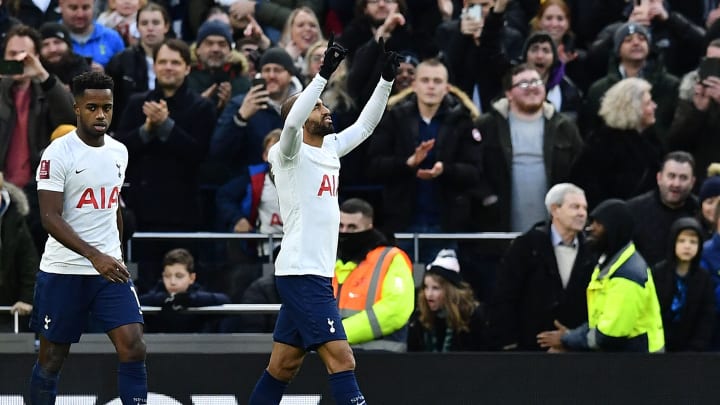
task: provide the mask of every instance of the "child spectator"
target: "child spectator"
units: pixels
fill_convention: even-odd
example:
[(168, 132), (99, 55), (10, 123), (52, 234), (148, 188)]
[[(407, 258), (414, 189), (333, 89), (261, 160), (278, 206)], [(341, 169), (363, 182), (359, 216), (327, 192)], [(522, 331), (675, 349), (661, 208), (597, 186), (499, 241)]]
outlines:
[(685, 217), (677, 220), (673, 223), (670, 234), (667, 259), (655, 265), (652, 271), (662, 315), (665, 338), (666, 351), (706, 351), (709, 346), (715, 319), (714, 309), (713, 282), (710, 275), (700, 265), (703, 231), (698, 221), (693, 218)]
[(408, 343), (408, 351), (440, 352), (481, 350), (485, 348), (484, 329), (484, 316), (481, 305), (476, 301), (470, 285), (463, 281), (455, 251), (448, 249), (440, 251), (435, 259), (427, 268), (422, 287), (418, 292), (416, 312), (410, 321)]
[(208, 315), (184, 313), (183, 310), (189, 307), (194, 307), (218, 305), (231, 303), (229, 297), (225, 294), (205, 291), (201, 286), (195, 283), (196, 279), (193, 256), (186, 249), (173, 249), (166, 254), (163, 261), (163, 267), (162, 280), (150, 291), (139, 298), (141, 305), (152, 306), (162, 306), (162, 311), (158, 314), (148, 314), (145, 326), (145, 332), (181, 333), (208, 332), (214, 331)]
[(98, 17), (97, 22), (109, 28), (114, 29), (120, 34), (126, 46), (136, 45), (141, 37), (137, 27), (137, 14), (139, 10), (147, 4), (147, 0), (109, 0), (107, 10), (103, 11)]

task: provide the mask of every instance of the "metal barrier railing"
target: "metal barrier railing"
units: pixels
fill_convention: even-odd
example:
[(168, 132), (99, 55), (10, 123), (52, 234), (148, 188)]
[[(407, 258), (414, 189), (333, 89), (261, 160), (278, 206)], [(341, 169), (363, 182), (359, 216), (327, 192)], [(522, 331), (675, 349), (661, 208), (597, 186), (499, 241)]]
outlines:
[[(222, 314), (226, 315), (243, 314), (260, 314), (277, 313), (280, 308), (280, 304), (222, 304), (224, 305), (197, 307), (187, 308), (180, 311), (198, 314)], [(152, 306), (141, 306), (142, 310), (144, 314), (155, 314), (162, 311), (162, 307)], [(16, 311), (14, 314), (14, 333), (19, 334), (19, 315)], [(0, 306), (0, 313), (6, 313), (11, 310), (11, 306)]]
[[(266, 240), (272, 245), (273, 241), (283, 239), (281, 234), (270, 235), (254, 233), (224, 233), (202, 232), (176, 233), (152, 232), (135, 232), (129, 242), (126, 250), (128, 261), (132, 261), (132, 242), (136, 240), (163, 239), (236, 239), (259, 240)], [(513, 232), (480, 232), (478, 233), (396, 233), (395, 238), (399, 240), (413, 240), (413, 244), (414, 250), (412, 256), (414, 261), (417, 262), (420, 256), (420, 240), (465, 240), (469, 241), (478, 240), (511, 240), (516, 238), (521, 233)], [(271, 264), (274, 260), (273, 253), (270, 251), (268, 259)]]
[[(128, 261), (132, 262), (132, 244), (133, 240), (170, 239), (215, 239), (224, 240), (231, 239), (266, 240), (272, 245), (273, 241), (283, 239), (281, 234), (271, 235), (252, 233), (223, 233), (201, 232), (168, 233), (162, 232), (136, 232), (128, 243), (126, 252)], [(395, 238), (399, 240), (413, 240), (413, 259), (416, 263), (420, 259), (420, 240), (463, 240), (467, 241), (480, 240), (511, 240), (517, 237), (521, 233), (503, 232), (483, 232), (479, 233), (396, 233)], [(279, 311), (280, 304), (227, 304), (215, 306), (199, 307), (184, 309), (188, 312), (203, 314), (216, 314), (220, 313), (229, 315), (243, 313), (259, 314), (266, 313), (273, 313)], [(160, 307), (147, 307), (142, 307), (144, 313), (151, 314), (162, 311)], [(19, 334), (19, 315), (14, 313), (14, 332)], [(0, 306), (0, 313), (11, 311), (9, 306)], [(273, 263), (274, 259), (270, 251), (269, 262)]]

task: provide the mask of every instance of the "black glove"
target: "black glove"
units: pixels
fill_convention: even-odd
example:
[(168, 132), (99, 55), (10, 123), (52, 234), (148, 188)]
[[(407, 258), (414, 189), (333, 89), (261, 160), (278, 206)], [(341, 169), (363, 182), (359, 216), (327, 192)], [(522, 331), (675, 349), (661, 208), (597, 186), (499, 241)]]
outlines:
[(161, 307), (166, 310), (170, 310), (177, 311), (185, 309), (189, 306), (190, 302), (190, 295), (186, 292), (182, 292), (166, 297), (164, 305)]
[(328, 80), (332, 74), (337, 68), (347, 54), (347, 50), (339, 44), (334, 44), (334, 37), (331, 33), (327, 49), (324, 55), (323, 63), (319, 71), (320, 76)]
[(385, 44), (384, 39), (382, 36), (379, 40), (379, 45), (381, 49), (383, 57), (383, 66), (381, 76), (384, 80), (388, 81), (392, 81), (395, 79), (399, 65), (402, 59), (400, 55), (396, 52), (392, 51), (385, 51)]

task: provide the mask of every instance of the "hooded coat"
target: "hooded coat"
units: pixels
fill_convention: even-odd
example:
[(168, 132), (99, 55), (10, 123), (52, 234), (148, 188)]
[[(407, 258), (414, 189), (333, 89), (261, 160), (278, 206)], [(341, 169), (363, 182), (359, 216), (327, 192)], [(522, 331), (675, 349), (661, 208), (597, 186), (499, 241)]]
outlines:
[[(671, 227), (667, 247), (667, 258), (654, 266), (652, 272), (661, 309), (664, 327), (666, 347), (667, 351), (704, 351), (709, 347), (715, 321), (714, 306), (714, 289), (712, 280), (709, 273), (699, 265), (702, 252), (702, 239), (703, 231), (698, 221), (693, 218), (686, 217), (676, 220)], [(691, 261), (688, 273), (680, 277), (676, 272), (678, 261), (675, 251), (678, 235), (685, 230), (693, 231), (698, 236), (698, 251)]]
[[(39, 260), (34, 243), (25, 220), (29, 212), (29, 206), (27, 198), (22, 190), (11, 184), (5, 183), (4, 188), (0, 188), (0, 198), (2, 202), (0, 206), (0, 305), (10, 306), (19, 301), (32, 304), (33, 300), (34, 287), (39, 264)], [(10, 320), (9, 316), (2, 314), (0, 318), (0, 324)]]

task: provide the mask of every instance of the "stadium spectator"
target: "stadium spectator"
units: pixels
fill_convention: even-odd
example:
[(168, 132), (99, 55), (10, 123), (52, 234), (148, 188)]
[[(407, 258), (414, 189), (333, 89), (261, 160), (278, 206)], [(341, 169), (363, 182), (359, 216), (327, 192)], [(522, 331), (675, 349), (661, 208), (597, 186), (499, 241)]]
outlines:
[[(114, 107), (117, 113), (121, 115), (124, 111), (131, 95), (155, 89), (156, 77), (153, 67), (153, 53), (163, 42), (170, 28), (170, 16), (165, 8), (153, 2), (149, 3), (138, 11), (137, 24), (140, 36), (139, 43), (124, 50), (113, 57), (106, 68), (107, 73), (113, 78), (116, 88), (114, 95)], [(115, 129), (118, 126), (114, 123), (111, 128)]]
[(666, 348), (667, 352), (688, 351), (706, 351), (709, 347), (715, 323), (714, 284), (708, 272), (700, 266), (703, 238), (703, 230), (698, 221), (693, 218), (679, 218), (671, 225), (665, 260), (653, 266), (652, 271), (662, 315)]
[(636, 250), (632, 239), (634, 220), (624, 201), (616, 199), (602, 201), (590, 214), (590, 221), (588, 242), (593, 244), (600, 256), (587, 289), (588, 322), (571, 330), (556, 321), (556, 330), (541, 332), (538, 336), (538, 344), (551, 352), (574, 351), (604, 351), (656, 353), (665, 351), (662, 318), (651, 271), (644, 259)]
[(210, 149), (210, 159), (223, 162), (227, 171), (227, 179), (240, 175), (246, 171), (248, 165), (262, 163), (263, 139), (270, 131), (281, 127), (280, 112), (281, 103), (289, 96), (302, 90), (302, 85), (295, 76), (296, 71), (291, 56), (281, 48), (275, 47), (266, 51), (260, 59), (258, 68), (266, 84), (253, 86), (246, 94), (241, 94), (232, 98), (218, 119), (216, 129), (212, 135)]
[(488, 307), (488, 327), (492, 346), (497, 349), (528, 351), (541, 350), (536, 338), (538, 333), (552, 329), (555, 319), (571, 328), (577, 327), (587, 321), (586, 289), (596, 261), (596, 257), (586, 242), (583, 233), (587, 218), (587, 204), (583, 190), (570, 183), (561, 183), (552, 187), (546, 195), (545, 202), (551, 221), (536, 224), (533, 228), (514, 240), (506, 252), (498, 270), (492, 298)]
[(47, 22), (58, 22), (61, 17), (58, 6), (59, 0), (51, 0), (40, 3), (32, 0), (2, 0), (3, 5), (11, 15), (24, 24), (33, 27), (38, 27)]
[(582, 104), (582, 93), (566, 73), (566, 64), (562, 61), (560, 53), (556, 47), (554, 40), (548, 32), (536, 31), (530, 35), (525, 43), (522, 54), (522, 60), (536, 69), (540, 74), (546, 89), (546, 99), (552, 104), (556, 111), (561, 112), (575, 123)]
[(212, 332), (218, 329), (213, 325), (217, 320), (202, 314), (192, 314), (184, 312), (186, 308), (227, 304), (231, 301), (226, 294), (207, 291), (197, 283), (197, 274), (195, 270), (194, 258), (190, 252), (184, 249), (174, 249), (164, 254), (162, 278), (152, 290), (140, 296), (139, 300), (141, 305), (162, 307), (161, 313), (148, 315), (145, 328), (145, 332), (178, 333)]
[(10, 314), (0, 314), (0, 332), (10, 332), (14, 330), (13, 314), (17, 312), (20, 316), (19, 326), (21, 331), (27, 331), (28, 317), (32, 310), (34, 286), (39, 262), (35, 246), (25, 219), (30, 209), (27, 197), (20, 188), (4, 181), (2, 172), (0, 172), (0, 305), (11, 307)]
[(292, 15), (293, 11), (301, 7), (305, 6), (312, 10), (314, 15), (319, 17), (325, 15), (325, 1), (319, 0), (270, 0), (266, 1), (244, 0), (235, 0), (230, 7), (230, 13), (232, 18), (239, 20), (246, 16), (251, 16), (257, 21), (272, 41), (276, 43), (281, 42), (281, 32)]
[(666, 142), (665, 134), (672, 124), (673, 114), (677, 105), (679, 80), (665, 70), (662, 60), (655, 54), (651, 52), (651, 35), (649, 30), (642, 24), (635, 22), (629, 22), (619, 26), (613, 36), (613, 50), (607, 74), (602, 78), (594, 82), (590, 87), (586, 95), (585, 104), (579, 123), (585, 137), (594, 130), (600, 127), (602, 123), (599, 113), (602, 100), (606, 93), (613, 85), (626, 78), (642, 78), (651, 84), (650, 94), (657, 105), (657, 119), (654, 125), (658, 137), (661, 141)]
[[(4, 39), (6, 34), (13, 26), (21, 23), (21, 21), (10, 15), (8, 8), (4, 3), (0, 0), (0, 44), (4, 43)], [(0, 52), (4, 51), (0, 47)]]
[(715, 213), (720, 202), (720, 164), (714, 163), (708, 167), (707, 174), (707, 178), (703, 181), (698, 194), (698, 199), (701, 205), (700, 213), (697, 217), (704, 231), (702, 235), (703, 241), (710, 239), (715, 232)]
[(663, 154), (663, 147), (653, 131), (656, 105), (650, 93), (652, 87), (647, 81), (637, 78), (628, 78), (614, 84), (605, 94), (599, 113), (605, 123), (590, 134), (582, 152), (578, 157), (571, 171), (571, 181), (585, 190), (586, 196), (590, 207), (596, 206), (600, 201), (610, 198), (628, 199), (655, 188), (656, 184), (652, 175), (659, 172)]
[(408, 352), (445, 352), (485, 350), (487, 348), (485, 334), (485, 321), (483, 307), (475, 300), (472, 289), (461, 277), (459, 264), (454, 250), (441, 250), (433, 262), (428, 265), (423, 280), (422, 286), (417, 295), (417, 308), (410, 321), (408, 343)]
[[(391, 98), (388, 104), (388, 110), (376, 130), (369, 147), (368, 175), (371, 180), (383, 184), (383, 229), (389, 233), (402, 232), (460, 232), (471, 226), (469, 219), (470, 203), (468, 192), (478, 181), (478, 162), (469, 145), (475, 142), (468, 131), (461, 132), (459, 128), (469, 128), (473, 119), (478, 118), (477, 110), (465, 94), (449, 85), (447, 69), (436, 58), (419, 63), (412, 87)], [(423, 243), (429, 247), (422, 249), (424, 255), (421, 261), (426, 263), (433, 259), (440, 245), (445, 246), (445, 241), (431, 241)], [(401, 244), (404, 250), (409, 251), (412, 247)]]
[[(480, 1), (468, 0), (458, 21), (449, 21), (440, 26), (437, 33), (438, 42), (446, 55), (452, 83), (469, 95), (482, 112), (490, 111), (492, 102), (502, 93), (501, 78), (509, 67), (509, 59), (518, 58), (522, 49), (523, 39), (520, 33), (506, 26), (504, 18), (509, 0)], [(482, 8), (481, 19), (476, 19), (468, 13), (468, 7), (478, 7)]]
[(645, 193), (628, 200), (627, 205), (636, 222), (633, 238), (637, 249), (648, 262), (655, 264), (666, 257), (668, 236), (672, 225), (675, 220), (682, 217), (696, 217), (699, 213), (700, 206), (697, 197), (691, 193), (696, 179), (693, 174), (695, 163), (693, 157), (686, 152), (677, 151), (667, 154), (664, 158), (661, 168), (656, 174), (657, 187)]
[(147, 4), (147, 0), (108, 0), (107, 8), (102, 11), (97, 17), (97, 22), (108, 28), (116, 30), (120, 35), (124, 42), (125, 46), (131, 46), (137, 44), (140, 36), (137, 27), (137, 14), (139, 10)]
[(372, 206), (366, 201), (356, 198), (351, 198), (343, 202), (340, 207), (340, 230), (338, 244), (338, 254), (333, 281), (333, 287), (343, 325), (350, 345), (355, 349), (405, 352), (407, 348), (407, 325), (414, 308), (414, 284), (412, 263), (405, 252), (391, 244), (383, 233), (374, 228), (373, 222), (374, 214)]
[(545, 87), (538, 71), (527, 64), (520, 64), (509, 71), (503, 79), (504, 97), (494, 102), (492, 110), (482, 115), (475, 123), (478, 132), (474, 135), (482, 148), (482, 172), (491, 187), (481, 202), (483, 207), (479, 226), (484, 230), (523, 232), (528, 231), (536, 223), (546, 218), (547, 210), (543, 203), (546, 193), (553, 185), (567, 180), (570, 174), (570, 167), (581, 149), (583, 144), (575, 124), (561, 114), (557, 113), (552, 105), (545, 101)]
[[(272, 333), (274, 329), (277, 319), (277, 313), (270, 313), (266, 314), (244, 314), (226, 317), (220, 321), (219, 330), (220, 333)], [(239, 301), (242, 304), (281, 304), (281, 300), (275, 284), (275, 276), (272, 272), (258, 278), (251, 283), (244, 291)]]
[(4, 77), (0, 82), (0, 171), (4, 172), (7, 181), (23, 189), (30, 200), (30, 213), (27, 219), (37, 250), (42, 252), (47, 235), (40, 222), (34, 175), (40, 161), (41, 152), (50, 142), (50, 133), (60, 124), (76, 124), (76, 117), (73, 108), (73, 98), (56, 76), (49, 73), (41, 64), (39, 51), (43, 45), (40, 34), (33, 28), (20, 24), (12, 28), (8, 33), (3, 44), (5, 60), (23, 61), (23, 74)]
[[(705, 169), (711, 163), (717, 161), (720, 154), (720, 141), (716, 135), (720, 129), (720, 71), (706, 71), (701, 78), (699, 68), (684, 76), (680, 85), (678, 105), (668, 135), (668, 146), (673, 150), (683, 150), (691, 153), (695, 159), (699, 169)], [(720, 38), (709, 43), (705, 56), (709, 61), (720, 59)], [(696, 173), (699, 182), (703, 181), (705, 177), (704, 171)]]
[(67, 28), (61, 24), (49, 22), (42, 25), (39, 30), (42, 37), (42, 45), (40, 51), (41, 62), (48, 72), (55, 75), (66, 87), (69, 91), (69, 86), (73, 78), (78, 75), (85, 72), (90, 71), (90, 63), (86, 58), (76, 54), (73, 50), (70, 37), (70, 33)]
[(189, 88), (215, 104), (219, 114), (223, 110), (231, 97), (247, 92), (250, 86), (250, 81), (246, 74), (247, 70), (247, 61), (243, 54), (233, 49), (234, 42), (232, 36), (230, 26), (220, 21), (211, 20), (204, 23), (199, 29), (194, 51), (197, 61), (193, 63), (191, 71), (187, 78)]
[(317, 15), (308, 6), (300, 6), (291, 12), (284, 26), (278, 45), (284, 48), (292, 58), (297, 71), (302, 71), (305, 63), (305, 59), (308, 48), (317, 41), (324, 39), (321, 31)]
[(114, 55), (122, 51), (125, 47), (123, 40), (118, 32), (104, 26), (93, 20), (94, 6), (94, 0), (59, 0), (59, 8), (61, 12), (61, 23), (67, 27), (71, 34), (73, 49), (77, 54), (92, 58), (92, 63), (91, 67), (95, 70), (102, 71)]

